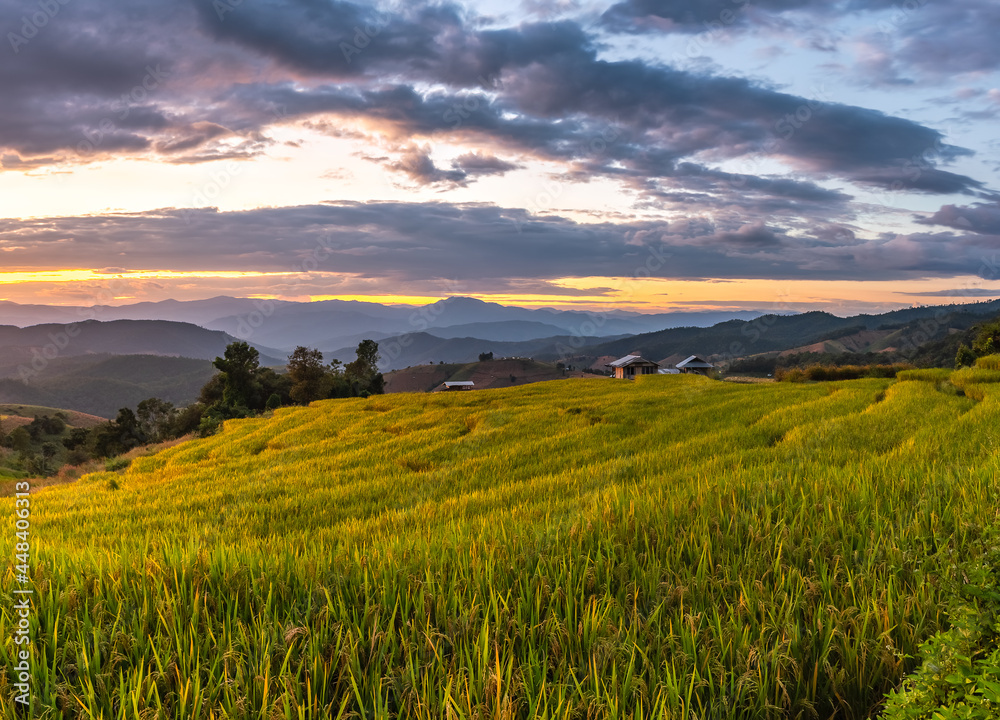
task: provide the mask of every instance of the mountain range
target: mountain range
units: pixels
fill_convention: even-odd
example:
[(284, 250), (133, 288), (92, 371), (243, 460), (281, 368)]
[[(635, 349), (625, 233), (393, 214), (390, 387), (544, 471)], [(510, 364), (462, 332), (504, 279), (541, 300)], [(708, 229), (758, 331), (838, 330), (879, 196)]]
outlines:
[(306, 302), (219, 297), (206, 300), (148, 302), (118, 306), (72, 307), (33, 305), (0, 302), (0, 324), (24, 327), (49, 323), (67, 324), (89, 319), (107, 322), (122, 320), (162, 320), (195, 324), (287, 354), (299, 344), (330, 351), (352, 345), (365, 338), (378, 340), (390, 336), (427, 331), (444, 338), (469, 337), (508, 342), (529, 340), (560, 335), (609, 336), (644, 333), (672, 327), (691, 326), (706, 327), (734, 318), (749, 320), (762, 315), (765, 311), (716, 311), (645, 314), (619, 310), (596, 313), (548, 308), (534, 309), (506, 306), (466, 297), (451, 297), (421, 307), (338, 300)]
[(451, 298), (419, 308), (348, 301), (325, 301), (312, 304), (217, 297), (206, 301), (145, 303), (114, 308), (82, 309), (0, 302), (0, 339), (0, 402), (47, 405), (107, 416), (154, 395), (183, 406), (195, 400), (202, 385), (216, 372), (210, 363), (233, 341), (246, 338), (260, 351), (262, 365), (282, 367), (292, 347), (303, 345), (323, 350), (326, 360), (353, 361), (358, 341), (367, 337), (379, 341), (383, 372), (433, 364), (474, 364), (484, 352), (495, 358), (530, 358), (550, 363), (561, 361), (573, 369), (600, 368), (610, 359), (632, 353), (666, 364), (695, 353), (715, 362), (801, 353), (862, 354), (926, 364), (950, 363), (959, 342), (968, 342), (975, 324), (1000, 313), (1000, 299), (963, 305), (913, 307), (882, 314), (842, 318), (825, 312), (777, 315), (758, 312), (642, 314), (618, 311), (599, 313), (509, 307), (468, 298)]

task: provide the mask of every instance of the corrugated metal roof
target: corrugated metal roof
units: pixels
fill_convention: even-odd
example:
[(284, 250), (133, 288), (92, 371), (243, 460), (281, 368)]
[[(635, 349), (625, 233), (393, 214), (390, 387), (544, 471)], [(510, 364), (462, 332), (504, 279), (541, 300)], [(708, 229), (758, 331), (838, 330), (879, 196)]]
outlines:
[(618, 368), (619, 367), (623, 367), (638, 362), (649, 363), (655, 365), (659, 364), (646, 360), (640, 356), (636, 355), (628, 355), (607, 364), (607, 366)]
[(449, 381), (443, 383), (447, 387), (451, 387), (456, 386), (460, 387), (469, 386), (469, 387), (474, 386), (474, 381)]
[(705, 361), (696, 355), (693, 355), (676, 364), (676, 368), (714, 368), (714, 365)]

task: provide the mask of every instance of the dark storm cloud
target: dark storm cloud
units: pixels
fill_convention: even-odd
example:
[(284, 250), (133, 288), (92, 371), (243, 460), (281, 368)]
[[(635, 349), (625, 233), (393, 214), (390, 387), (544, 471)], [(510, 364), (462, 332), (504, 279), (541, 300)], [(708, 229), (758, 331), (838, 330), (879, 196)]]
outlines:
[(861, 240), (849, 234), (792, 234), (782, 227), (755, 222), (721, 227), (699, 221), (667, 223), (641, 221), (582, 224), (562, 217), (535, 217), (522, 210), (479, 204), (371, 202), (274, 208), (222, 213), (211, 209), (46, 219), (0, 219), (0, 247), (8, 267), (60, 268), (89, 266), (95, 257), (127, 258), (129, 269), (160, 268), (181, 271), (255, 271), (303, 273), (303, 269), (394, 280), (402, 284), (444, 277), (472, 282), (500, 278), (541, 281), (565, 277), (652, 275), (667, 278), (897, 279), (978, 272), (985, 254), (1000, 248), (1000, 237), (963, 236), (950, 233), (903, 235)]

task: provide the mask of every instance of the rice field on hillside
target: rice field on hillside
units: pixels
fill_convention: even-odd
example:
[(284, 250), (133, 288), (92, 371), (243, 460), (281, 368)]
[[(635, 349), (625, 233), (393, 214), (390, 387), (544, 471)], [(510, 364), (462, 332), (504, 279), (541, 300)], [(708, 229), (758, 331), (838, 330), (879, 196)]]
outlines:
[[(958, 379), (974, 392), (962, 396), (936, 376), (823, 383), (739, 385), (692, 376), (650, 376), (632, 382), (595, 378), (474, 392), (375, 396), (280, 410), (273, 417), (228, 422), (219, 434), (134, 460), (126, 470), (90, 475), (71, 485), (47, 488), (30, 498), (34, 595), (31, 682), (36, 718), (698, 718), (868, 718), (915, 665), (920, 643), (947, 625), (945, 587), (954, 564), (979, 550), (987, 527), (997, 523), (999, 397), (981, 368)], [(14, 667), (14, 573), (8, 569), (0, 584), (0, 652), (8, 669)], [(0, 715), (13, 719), (15, 674), (0, 675)], [(0, 542), (6, 557), (14, 558), (13, 520)], [(13, 499), (3, 499), (5, 517), (13, 517)]]

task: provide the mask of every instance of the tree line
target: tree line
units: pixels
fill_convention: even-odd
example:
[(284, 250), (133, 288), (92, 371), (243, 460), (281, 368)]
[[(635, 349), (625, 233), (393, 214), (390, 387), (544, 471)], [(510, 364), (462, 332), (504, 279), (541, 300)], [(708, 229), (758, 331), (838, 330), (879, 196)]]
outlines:
[(317, 400), (368, 396), (384, 393), (385, 381), (378, 369), (379, 351), (377, 342), (367, 339), (358, 344), (356, 360), (345, 365), (335, 359), (325, 365), (321, 351), (299, 345), (290, 356), (284, 374), (260, 365), (259, 352), (245, 341), (228, 344), (222, 357), (217, 357), (212, 363), (218, 371), (202, 388), (197, 401), (183, 408), (158, 398), (143, 400), (135, 409), (121, 408), (114, 420), (91, 428), (68, 428), (66, 414), (35, 418), (30, 424), (4, 432), (0, 426), (0, 445), (11, 451), (4, 460), (9, 467), (35, 475), (52, 475), (63, 465), (78, 465), (124, 454), (139, 446), (163, 442), (193, 433), (205, 436), (214, 433), (225, 420), (255, 416), (288, 405), (305, 405)]

